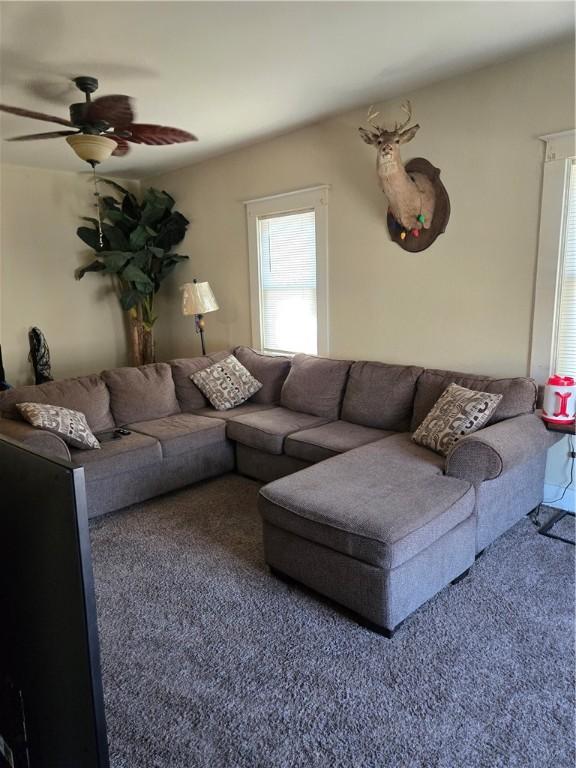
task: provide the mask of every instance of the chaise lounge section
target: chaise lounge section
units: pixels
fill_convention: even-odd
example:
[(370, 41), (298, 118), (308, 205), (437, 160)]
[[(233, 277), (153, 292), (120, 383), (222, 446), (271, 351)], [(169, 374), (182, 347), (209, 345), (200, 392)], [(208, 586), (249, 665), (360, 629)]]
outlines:
[[(260, 492), (265, 560), (274, 572), (298, 581), (355, 612), (359, 618), (388, 635), (421, 604), (468, 570), (479, 552), (541, 502), (546, 451), (554, 441), (535, 413), (536, 385), (527, 378), (500, 379), (368, 361), (333, 360), (311, 356), (271, 357), (241, 346), (233, 353), (263, 386), (246, 403), (226, 411), (214, 410), (190, 377), (227, 356), (230, 352), (133, 368), (113, 369), (97, 375), (10, 390), (0, 394), (0, 433), (84, 467), (90, 517), (100, 514), (233, 470), (267, 483)], [(458, 441), (446, 458), (413, 442), (411, 436), (450, 383), (503, 396), (487, 426)], [(83, 451), (69, 448), (61, 438), (22, 422), (14, 405), (21, 402), (42, 402), (80, 410), (101, 442), (101, 450)], [(112, 431), (123, 426), (131, 433), (117, 440)]]
[(469, 568), (475, 559), (474, 487), (467, 481), (444, 476), (440, 462), (430, 459), (426, 450), (414, 445), (405, 433), (389, 438), (324, 461), (316, 466), (275, 482), (262, 489), (260, 507), (264, 521), (264, 542), (267, 562), (276, 570), (337, 601), (389, 635), (410, 613)]

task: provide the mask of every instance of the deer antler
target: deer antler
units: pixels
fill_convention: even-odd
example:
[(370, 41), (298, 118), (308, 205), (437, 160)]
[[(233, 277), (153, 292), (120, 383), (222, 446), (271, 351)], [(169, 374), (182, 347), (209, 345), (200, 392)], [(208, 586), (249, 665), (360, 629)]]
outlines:
[(380, 111), (373, 111), (374, 107), (371, 105), (368, 110), (367, 118), (367, 122), (374, 128), (379, 129), (380, 127), (374, 122), (376, 118), (380, 115)]
[(368, 108), (367, 121), (371, 128), (375, 130), (378, 134), (383, 133), (398, 133), (404, 129), (412, 119), (412, 109), (410, 100), (406, 100), (401, 105), (401, 109), (406, 113), (407, 117), (405, 121), (399, 124), (395, 121), (393, 130), (389, 131), (382, 125), (375, 122), (377, 117), (379, 117), (380, 113), (379, 111), (374, 111), (373, 104)]
[(407, 100), (401, 104), (401, 108), (407, 116), (406, 120), (399, 125), (395, 124), (395, 132), (399, 132), (403, 130), (408, 124), (412, 118), (412, 109), (410, 100)]

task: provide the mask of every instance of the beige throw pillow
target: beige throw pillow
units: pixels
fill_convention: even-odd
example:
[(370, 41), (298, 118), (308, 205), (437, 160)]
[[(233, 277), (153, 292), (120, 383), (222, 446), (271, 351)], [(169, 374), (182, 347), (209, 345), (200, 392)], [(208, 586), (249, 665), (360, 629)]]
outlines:
[(27, 421), (33, 426), (58, 435), (68, 444), (72, 447), (80, 449), (100, 449), (100, 444), (90, 429), (83, 413), (62, 407), (47, 404), (26, 402), (17, 404), (16, 407), (23, 417)]
[(490, 418), (503, 397), (501, 394), (492, 394), (471, 390), (452, 383), (444, 391), (412, 436), (413, 441), (446, 457), (455, 443), (464, 436), (472, 433), (484, 426)]
[(224, 359), (190, 376), (193, 382), (208, 399), (214, 408), (218, 410), (227, 410), (240, 405), (261, 389), (262, 385), (234, 356), (230, 355)]

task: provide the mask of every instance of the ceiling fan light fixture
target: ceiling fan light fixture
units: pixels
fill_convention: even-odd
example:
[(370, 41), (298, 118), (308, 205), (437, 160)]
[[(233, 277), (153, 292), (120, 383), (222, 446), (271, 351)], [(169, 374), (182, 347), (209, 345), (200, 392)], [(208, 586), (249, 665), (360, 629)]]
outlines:
[(112, 139), (100, 135), (86, 134), (81, 133), (66, 137), (66, 140), (75, 152), (79, 158), (87, 162), (92, 165), (101, 163), (109, 158), (117, 147), (117, 142)]

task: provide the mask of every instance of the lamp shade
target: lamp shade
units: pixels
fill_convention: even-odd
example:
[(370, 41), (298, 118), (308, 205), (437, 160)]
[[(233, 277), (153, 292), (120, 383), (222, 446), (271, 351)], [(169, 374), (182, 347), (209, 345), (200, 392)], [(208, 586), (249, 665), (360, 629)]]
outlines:
[(196, 282), (188, 283), (181, 286), (183, 293), (182, 311), (184, 315), (196, 315), (205, 314), (219, 309), (216, 299), (208, 282)]
[(118, 146), (115, 141), (107, 137), (99, 135), (89, 135), (80, 133), (66, 138), (66, 140), (80, 158), (88, 162), (97, 164), (106, 160), (110, 157), (112, 153)]

